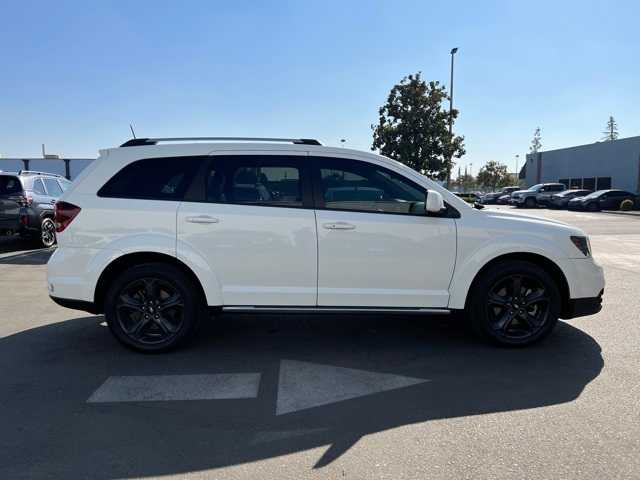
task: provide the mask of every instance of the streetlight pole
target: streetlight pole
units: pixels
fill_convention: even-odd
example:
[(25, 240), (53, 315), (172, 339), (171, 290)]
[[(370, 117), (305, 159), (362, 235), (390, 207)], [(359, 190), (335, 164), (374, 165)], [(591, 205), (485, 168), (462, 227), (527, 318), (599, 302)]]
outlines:
[(516, 161), (516, 183), (519, 183), (519, 168), (518, 170), (519, 164), (519, 154), (517, 154), (515, 155)]
[(449, 154), (447, 170), (447, 188), (450, 188), (451, 167), (453, 152), (453, 139), (452, 132), (453, 118), (452, 114), (453, 108), (453, 86), (454, 64), (454, 56), (458, 49), (457, 47), (452, 49), (450, 53), (451, 57), (450, 78), (450, 83), (449, 90), (450, 94), (449, 123)]

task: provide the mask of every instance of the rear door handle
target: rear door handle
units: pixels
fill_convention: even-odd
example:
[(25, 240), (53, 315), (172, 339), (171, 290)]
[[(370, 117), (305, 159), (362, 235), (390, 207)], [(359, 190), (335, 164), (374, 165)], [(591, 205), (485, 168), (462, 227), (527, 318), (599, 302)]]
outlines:
[(201, 215), (199, 216), (194, 216), (186, 217), (186, 221), (190, 223), (203, 224), (208, 224), (219, 223), (219, 219), (217, 218), (206, 215)]
[(345, 222), (331, 222), (329, 223), (324, 223), (323, 226), (325, 229), (336, 230), (353, 230), (357, 227), (355, 225)]

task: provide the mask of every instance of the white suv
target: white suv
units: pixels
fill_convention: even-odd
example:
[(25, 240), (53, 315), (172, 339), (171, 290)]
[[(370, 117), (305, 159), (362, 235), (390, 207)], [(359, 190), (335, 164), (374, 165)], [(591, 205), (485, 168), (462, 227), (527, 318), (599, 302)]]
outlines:
[(499, 344), (526, 345), (540, 339), (551, 332), (558, 319), (593, 314), (600, 310), (604, 284), (602, 269), (592, 259), (588, 238), (581, 230), (558, 222), (474, 208), (423, 175), (391, 159), (371, 153), (324, 147), (316, 140), (200, 138), (194, 139), (134, 139), (117, 148), (103, 150), (57, 203), (55, 217), (59, 245), (48, 264), (49, 296), (62, 306), (104, 314), (113, 334), (125, 345), (144, 352), (171, 350), (194, 335), (198, 321), (212, 311), (391, 312), (446, 314), (464, 311), (478, 334)]

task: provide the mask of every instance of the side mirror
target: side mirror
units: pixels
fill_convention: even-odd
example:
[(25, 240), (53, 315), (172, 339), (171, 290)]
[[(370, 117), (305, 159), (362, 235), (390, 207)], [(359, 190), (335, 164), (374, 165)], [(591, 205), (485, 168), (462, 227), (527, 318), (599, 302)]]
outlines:
[(445, 209), (444, 201), (442, 195), (438, 192), (434, 190), (427, 190), (427, 193), (425, 201), (425, 209), (427, 213), (439, 213)]

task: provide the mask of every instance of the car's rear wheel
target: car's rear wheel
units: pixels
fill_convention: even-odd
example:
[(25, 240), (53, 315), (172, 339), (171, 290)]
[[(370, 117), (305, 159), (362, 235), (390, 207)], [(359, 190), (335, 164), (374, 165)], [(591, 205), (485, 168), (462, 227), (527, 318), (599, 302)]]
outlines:
[(525, 346), (540, 340), (548, 335), (556, 325), (560, 310), (561, 298), (557, 284), (547, 272), (535, 264), (524, 261), (505, 261), (493, 265), (474, 282), (468, 310), (474, 331), (481, 336), (497, 344), (509, 346)]
[(105, 301), (105, 317), (112, 332), (118, 340), (126, 346), (141, 352), (148, 353), (169, 351), (186, 343), (193, 335), (199, 322), (205, 311), (204, 301), (190, 278), (179, 269), (171, 265), (160, 263), (149, 263), (130, 268), (117, 277), (108, 290)]
[(41, 224), (41, 233), (40, 240), (43, 247), (49, 248), (56, 244), (56, 231), (55, 224), (52, 218), (44, 218)]
[(525, 200), (525, 206), (528, 208), (533, 208), (537, 206), (537, 202), (535, 198), (531, 197), (530, 197)]

